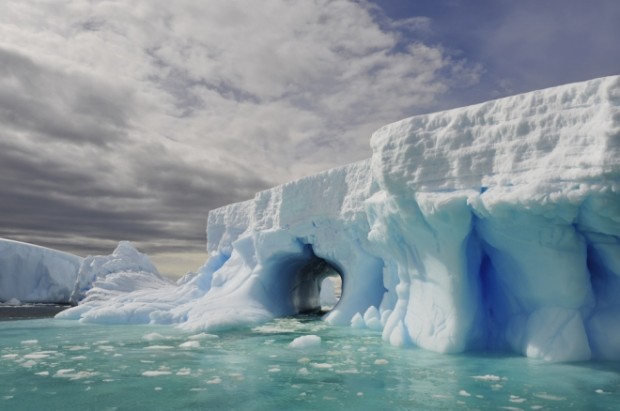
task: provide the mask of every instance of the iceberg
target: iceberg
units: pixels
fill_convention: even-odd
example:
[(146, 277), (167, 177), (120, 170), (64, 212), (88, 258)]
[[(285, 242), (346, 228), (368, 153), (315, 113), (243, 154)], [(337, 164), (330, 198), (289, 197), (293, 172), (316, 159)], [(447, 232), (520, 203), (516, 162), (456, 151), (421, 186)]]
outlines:
[(70, 302), (70, 297), (75, 283), (82, 258), (74, 255), (26, 243), (5, 239), (0, 239), (0, 302), (13, 303), (55, 303), (66, 304)]
[[(71, 319), (80, 319), (84, 322), (107, 323), (134, 323), (138, 324), (150, 322), (154, 312), (170, 311), (177, 304), (188, 298), (195, 298), (195, 295), (162, 276), (146, 254), (140, 253), (129, 241), (121, 241), (111, 255), (87, 256), (80, 265), (71, 295), (71, 301), (78, 306), (58, 314), (56, 318)], [(110, 301), (116, 302), (110, 305)], [(179, 296), (180, 291), (183, 295)]]
[(256, 194), (254, 199), (209, 211), (207, 229), (208, 260), (195, 276), (181, 283), (149, 290), (126, 290), (105, 300), (87, 301), (60, 315), (88, 321), (175, 323), (184, 328), (207, 330), (253, 324), (283, 316), (321, 310), (321, 283), (328, 277), (339, 276), (342, 281), (342, 297), (324, 319), (332, 324), (380, 330), (385, 341), (397, 346), (415, 346), (442, 353), (457, 353), (469, 350), (511, 351), (552, 362), (597, 359), (620, 360), (620, 75), (546, 89), (466, 107), (409, 118), (378, 129), (371, 138), (372, 158), (297, 180)]
[[(153, 277), (153, 279), (163, 281), (163, 277), (159, 273), (157, 269), (146, 255), (141, 253), (135, 248), (131, 242), (125, 241), (121, 241), (111, 255), (107, 256), (89, 256), (84, 259), (80, 265), (71, 295), (71, 301), (76, 303), (85, 298), (87, 292), (93, 288), (93, 284), (97, 281), (101, 282), (105, 280), (108, 275), (117, 273), (128, 272), (144, 273), (149, 277)], [(122, 288), (126, 290), (131, 290), (137, 287), (137, 284), (131, 276), (128, 276), (128, 282), (124, 284)], [(93, 292), (89, 297), (93, 300)]]

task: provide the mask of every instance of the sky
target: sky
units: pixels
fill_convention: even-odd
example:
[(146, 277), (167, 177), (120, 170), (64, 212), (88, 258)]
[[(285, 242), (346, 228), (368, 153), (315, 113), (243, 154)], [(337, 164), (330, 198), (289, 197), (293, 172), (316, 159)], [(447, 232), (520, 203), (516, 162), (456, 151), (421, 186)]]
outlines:
[(176, 276), (198, 268), (205, 259), (207, 211), (234, 202), (251, 199), (257, 191), (370, 156), (369, 138), (382, 125), (411, 116), (480, 102), (523, 92), (620, 73), (620, 0), (297, 0), (178, 0), (174, 1), (2, 0), (0, 6), (0, 237), (33, 243), (81, 255), (109, 254), (120, 240), (129, 240), (152, 257), (161, 272)]

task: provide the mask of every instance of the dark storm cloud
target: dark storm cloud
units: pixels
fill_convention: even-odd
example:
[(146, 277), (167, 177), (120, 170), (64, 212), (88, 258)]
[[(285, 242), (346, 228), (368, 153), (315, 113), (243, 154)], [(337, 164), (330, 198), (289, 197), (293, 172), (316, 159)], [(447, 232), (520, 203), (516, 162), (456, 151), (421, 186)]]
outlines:
[[(148, 222), (148, 212), (144, 211), (142, 206), (144, 202), (135, 192), (116, 190), (88, 174), (65, 170), (49, 159), (39, 164), (36, 158), (13, 158), (9, 150), (0, 150), (0, 188), (2, 192), (2, 200), (0, 204), (0, 236), (22, 239), (28, 236), (42, 236), (46, 232), (48, 237), (55, 238), (66, 233), (80, 237), (92, 237), (95, 244), (99, 242), (124, 236), (142, 239), (165, 236), (165, 228)], [(80, 243), (71, 248), (80, 249)]]
[(97, 77), (60, 71), (13, 51), (0, 48), (0, 193), (0, 236), (26, 241), (78, 253), (109, 253), (119, 239), (128, 239), (141, 244), (146, 251), (199, 250), (204, 249), (206, 216), (207, 210), (250, 197), (255, 192), (270, 185), (246, 171), (249, 178), (241, 177), (242, 173), (232, 174), (212, 172), (200, 165), (190, 165), (158, 143), (132, 146), (130, 117), (134, 114), (132, 94)]
[(67, 74), (36, 63), (32, 60), (13, 51), (0, 48), (0, 122), (3, 126), (4, 132), (11, 130), (28, 133), (33, 137), (44, 139), (52, 138), (77, 143), (87, 143), (101, 145), (109, 144), (125, 136), (128, 119), (131, 111), (131, 94), (109, 84), (102, 84), (77, 73)]
[[(250, 175), (245, 178), (210, 171), (200, 167), (187, 164), (164, 150), (158, 151), (158, 155), (150, 158), (144, 157), (132, 163), (132, 169), (123, 176), (131, 180), (131, 184), (114, 184), (122, 177), (113, 168), (97, 167), (99, 172), (86, 173), (81, 169), (74, 169), (60, 157), (36, 158), (41, 146), (20, 147), (13, 143), (0, 140), (0, 188), (3, 194), (0, 204), (0, 236), (19, 239), (36, 239), (38, 244), (84, 253), (109, 253), (118, 239), (126, 239), (140, 243), (145, 251), (200, 250), (204, 249), (206, 215), (208, 210), (251, 197), (253, 193), (268, 186), (265, 181)], [(76, 242), (74, 238), (92, 238), (87, 245)], [(105, 156), (111, 154), (102, 148), (98, 155)], [(168, 238), (183, 240), (176, 243)], [(67, 242), (73, 243), (68, 249)], [(55, 233), (71, 233), (66, 235)]]

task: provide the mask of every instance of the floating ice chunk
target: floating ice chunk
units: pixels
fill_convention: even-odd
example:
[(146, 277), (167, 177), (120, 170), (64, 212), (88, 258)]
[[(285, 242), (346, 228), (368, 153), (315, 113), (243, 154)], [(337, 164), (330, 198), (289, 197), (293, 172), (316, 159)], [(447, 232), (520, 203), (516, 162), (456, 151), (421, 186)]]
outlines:
[(346, 369), (340, 369), (336, 370), (336, 373), (339, 374), (358, 374), (361, 372), (356, 368), (350, 368)]
[(542, 392), (540, 393), (535, 393), (534, 396), (535, 397), (546, 400), (555, 401), (562, 401), (566, 400), (566, 398), (546, 393), (547, 392)]
[(311, 364), (313, 368), (322, 369), (329, 369), (333, 368), (333, 365), (329, 363), (311, 363)]
[(148, 371), (144, 371), (141, 375), (147, 377), (156, 377), (160, 376), (171, 375), (172, 373), (171, 371), (163, 370), (152, 370)]
[(31, 359), (35, 360), (47, 358), (51, 355), (50, 354), (42, 352), (34, 352), (36, 353), (32, 353), (24, 355), (23, 358), (27, 359)]
[(378, 309), (374, 306), (370, 306), (364, 314), (363, 319), (366, 327), (372, 330), (378, 331), (382, 330), (381, 316)]
[(375, 365), (387, 365), (389, 362), (385, 359), (376, 359), (374, 362)]
[(362, 315), (360, 313), (356, 313), (351, 320), (351, 327), (360, 329), (366, 327), (366, 325)]
[(63, 378), (71, 380), (78, 380), (83, 379), (90, 378), (99, 374), (98, 372), (90, 371), (77, 371), (74, 369), (60, 369), (54, 374), (53, 378)]
[(154, 332), (153, 333), (149, 333), (144, 335), (142, 338), (142, 339), (146, 341), (150, 341), (163, 340), (167, 338), (162, 335), (158, 333)]
[(215, 334), (204, 333), (200, 333), (198, 334), (192, 335), (186, 338), (189, 340), (204, 340), (217, 339), (220, 337), (219, 336)]
[(487, 375), (473, 376), (471, 377), (472, 379), (480, 381), (485, 381), (494, 382), (499, 381), (502, 379), (499, 376), (490, 374), (485, 374)]
[(179, 345), (179, 348), (187, 349), (191, 349), (200, 348), (200, 342), (196, 340), (192, 340), (194, 341), (188, 341), (184, 342)]
[(320, 347), (321, 343), (321, 337), (314, 335), (306, 335), (299, 337), (295, 338), (288, 346), (289, 348), (300, 349), (307, 349)]
[(513, 403), (522, 403), (526, 401), (526, 399), (515, 395), (510, 395), (509, 397), (509, 401)]
[(151, 350), (155, 351), (162, 350), (170, 350), (175, 348), (175, 347), (168, 345), (152, 345), (144, 347), (145, 350)]
[(91, 348), (87, 345), (74, 345), (70, 346), (65, 346), (64, 348), (69, 351), (75, 351), (88, 350)]

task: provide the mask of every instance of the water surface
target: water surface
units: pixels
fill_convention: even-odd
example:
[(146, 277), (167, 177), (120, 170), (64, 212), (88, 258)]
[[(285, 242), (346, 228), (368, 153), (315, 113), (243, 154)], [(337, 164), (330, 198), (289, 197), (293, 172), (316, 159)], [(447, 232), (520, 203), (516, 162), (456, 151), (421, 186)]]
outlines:
[[(514, 356), (464, 355), (440, 355), (417, 349), (398, 349), (385, 344), (378, 333), (331, 326), (312, 318), (279, 319), (259, 327), (211, 334), (183, 332), (173, 327), (151, 326), (119, 326), (83, 325), (76, 322), (49, 319), (0, 322), (0, 410), (65, 410), (69, 408), (84, 410), (261, 410), (284, 409), (309, 410), (484, 410), (488, 409), (531, 410), (620, 410), (620, 363), (550, 364)], [(297, 337), (310, 334), (321, 336), (319, 347), (293, 349), (287, 346)]]

